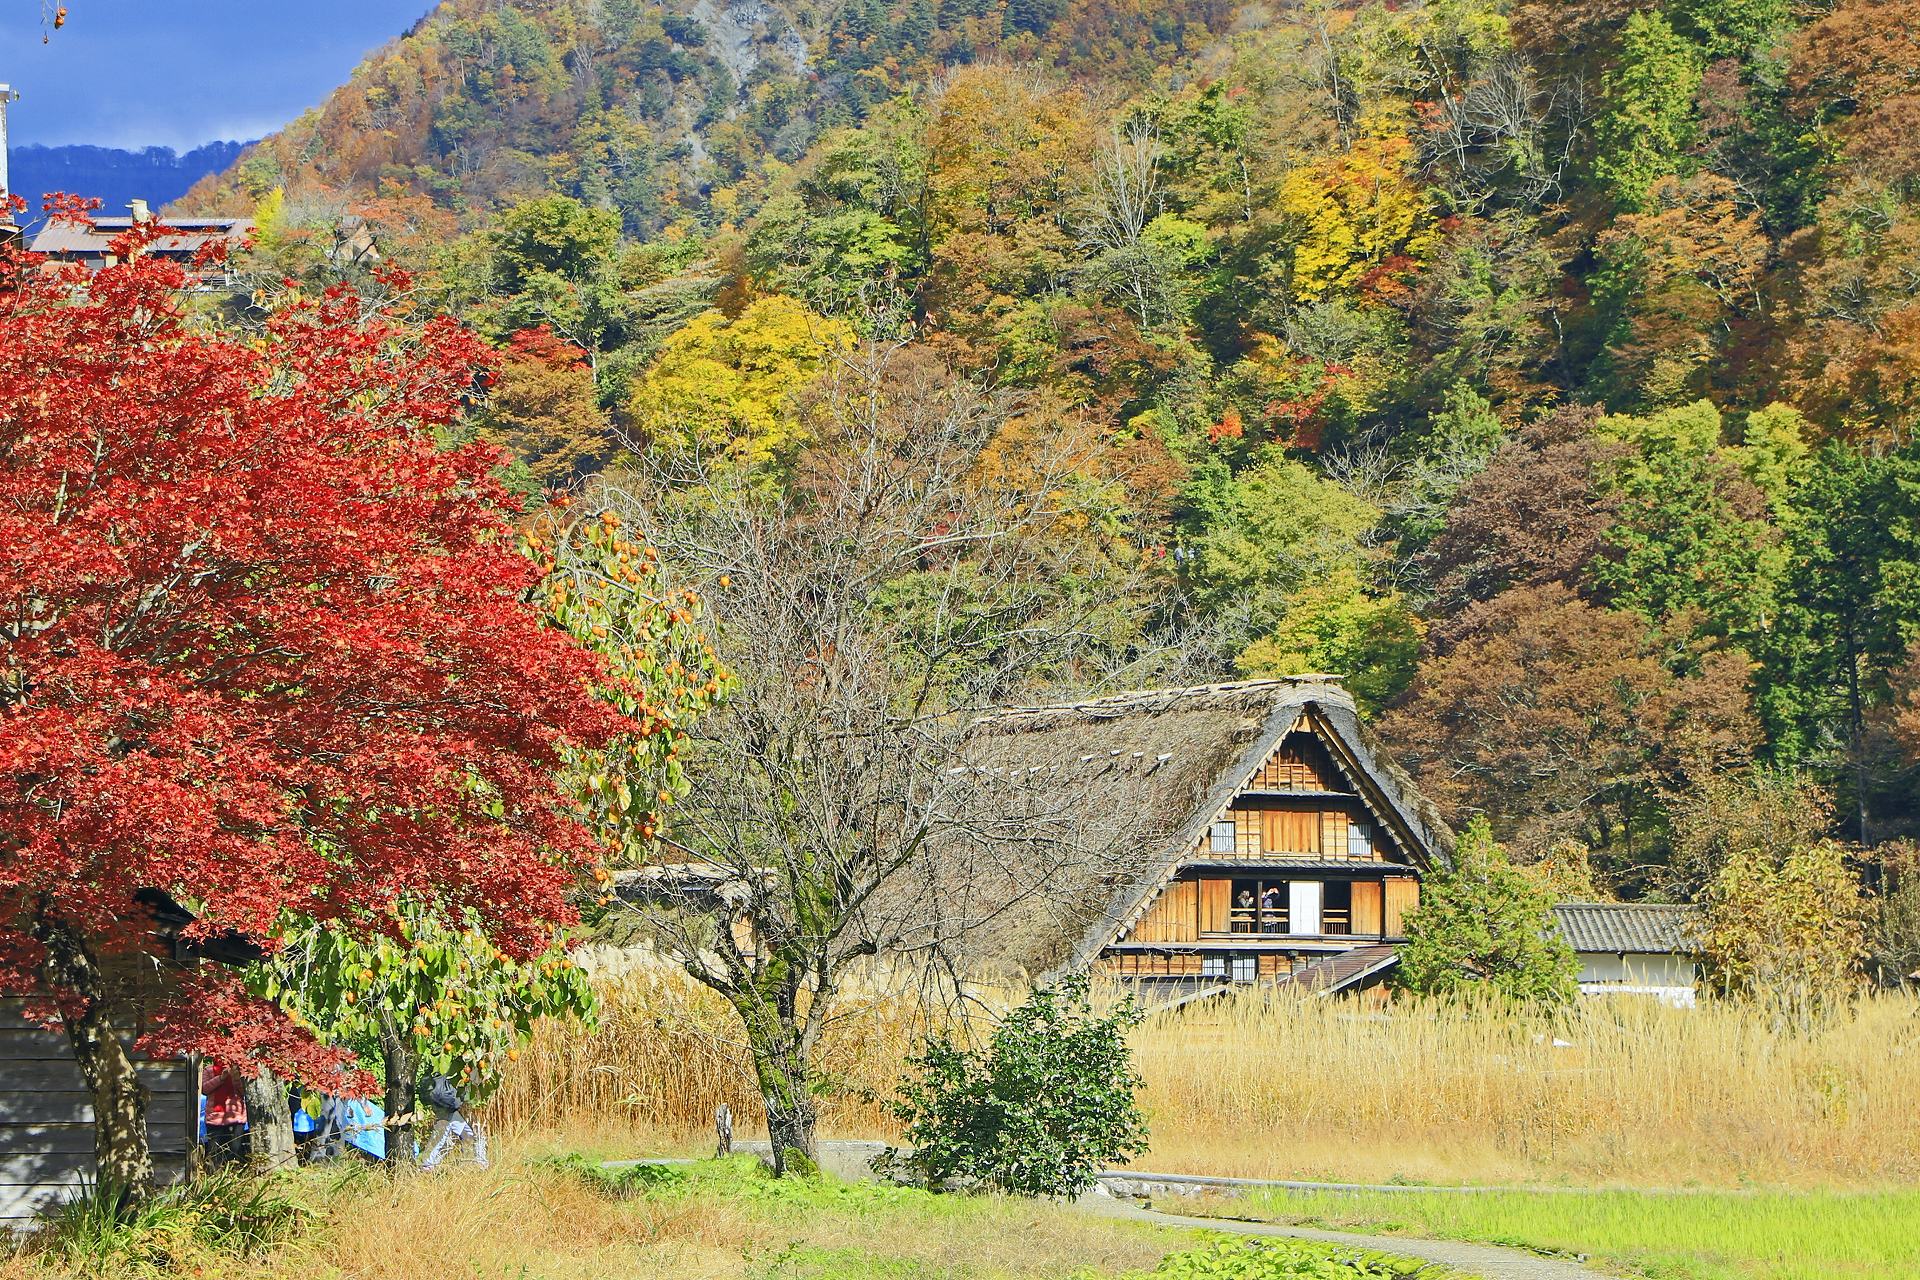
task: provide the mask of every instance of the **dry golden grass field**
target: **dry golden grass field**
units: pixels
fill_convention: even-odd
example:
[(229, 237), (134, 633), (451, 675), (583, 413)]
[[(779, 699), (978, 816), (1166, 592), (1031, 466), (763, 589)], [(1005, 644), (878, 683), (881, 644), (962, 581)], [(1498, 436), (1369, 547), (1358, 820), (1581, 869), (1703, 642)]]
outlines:
[[(1914, 1081), (1920, 1062), (1920, 1000), (1880, 995), (1810, 1036), (1779, 1032), (1756, 1010), (1716, 1003), (1681, 1012), (1638, 1001), (1592, 1001), (1559, 1020), (1534, 1020), (1491, 1009), (1400, 1004), (1381, 1011), (1357, 1003), (1250, 994), (1151, 1018), (1133, 1034), (1154, 1143), (1141, 1168), (1260, 1177), (1636, 1186), (1884, 1186), (1920, 1180), (1920, 1114)], [(757, 1106), (729, 1009), (669, 970), (642, 970), (606, 987), (599, 1030), (557, 1024), (540, 1029), (490, 1110), (496, 1129), (559, 1135), (604, 1151), (705, 1145), (715, 1105), (728, 1102), (748, 1131)], [(911, 1001), (875, 996), (850, 1005), (823, 1054), (825, 1136), (887, 1138), (894, 1133), (886, 1108), (925, 1022)]]

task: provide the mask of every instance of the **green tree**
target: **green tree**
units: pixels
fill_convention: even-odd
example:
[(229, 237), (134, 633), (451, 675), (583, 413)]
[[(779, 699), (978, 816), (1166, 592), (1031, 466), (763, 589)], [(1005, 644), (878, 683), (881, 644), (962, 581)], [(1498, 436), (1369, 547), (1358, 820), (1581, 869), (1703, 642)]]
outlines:
[(1658, 177), (1682, 171), (1699, 126), (1694, 106), (1705, 65), (1698, 49), (1676, 31), (1659, 12), (1642, 10), (1631, 15), (1623, 27), (1617, 68), (1602, 78), (1603, 108), (1594, 126), (1595, 148), (1593, 173), (1621, 207), (1639, 209)]
[(1272, 628), (1284, 614), (1291, 594), (1343, 567), (1354, 568), (1364, 559), (1361, 540), (1380, 518), (1379, 510), (1276, 449), (1235, 477), (1218, 468), (1192, 488), (1193, 530), (1183, 549), (1186, 578), (1200, 606), (1257, 635)]
[[(385, 1111), (396, 1125), (415, 1111), (417, 1079), (421, 1071), (457, 1079), (465, 1096), (479, 1102), (498, 1085), (501, 1072), (541, 1016), (591, 1016), (594, 1008), (591, 985), (558, 944), (533, 960), (517, 961), (498, 948), (473, 914), (457, 921), (419, 905), (402, 905), (391, 920), (369, 921), (359, 930), (297, 922), (281, 935), (285, 947), (253, 974), (252, 985), (329, 1043), (351, 1050), (366, 1063), (378, 1066), (385, 1086)], [(405, 1128), (397, 1128), (387, 1148), (390, 1161), (411, 1163), (413, 1149)]]
[(1427, 547), (1445, 526), (1447, 513), (1463, 485), (1486, 467), (1507, 437), (1506, 429), (1490, 401), (1466, 381), (1458, 381), (1443, 394), (1441, 407), (1431, 414), (1427, 428), (1415, 438), (1404, 491), (1391, 504), (1391, 513), (1398, 528), (1403, 552)]
[(590, 208), (567, 196), (549, 196), (526, 201), (503, 212), (491, 236), (501, 284), (510, 291), (522, 291), (541, 274), (555, 274), (575, 281), (587, 279), (613, 258), (619, 242), (620, 223), (616, 212), (606, 209)]
[(1514, 1001), (1545, 1005), (1564, 1005), (1576, 997), (1578, 965), (1570, 946), (1554, 927), (1550, 896), (1533, 880), (1512, 866), (1485, 819), (1475, 819), (1460, 836), (1449, 866), (1438, 868), (1422, 881), (1420, 904), (1404, 918), (1408, 941), (1402, 949), (1394, 983), (1403, 990), (1422, 995), (1458, 995), (1484, 990)]
[(1075, 1196), (1091, 1188), (1100, 1169), (1146, 1151), (1147, 1125), (1135, 1097), (1143, 1081), (1133, 1064), (1125, 1033), (1142, 1018), (1130, 997), (1106, 1014), (1095, 1011), (1085, 976), (1073, 976), (1054, 988), (1040, 988), (1000, 1022), (984, 1052), (968, 1052), (944, 1037), (931, 1040), (909, 1063), (920, 1076), (905, 1086), (894, 1109), (914, 1150), (910, 1161), (937, 1184), (956, 1184), (1035, 1196)]
[(1722, 417), (1711, 403), (1704, 400), (1644, 417), (1610, 417), (1600, 420), (1598, 435), (1627, 444), (1632, 452), (1602, 467), (1602, 480), (1617, 498), (1616, 519), (1588, 573), (1614, 604), (1635, 610), (1656, 626), (1690, 609), (1702, 616), (1707, 633), (1750, 644), (1773, 615), (1773, 601), (1785, 566), (1765, 500), (1721, 448)]
[(1747, 414), (1740, 444), (1731, 454), (1743, 473), (1764, 495), (1776, 516), (1783, 515), (1789, 508), (1795, 487), (1805, 480), (1812, 455), (1807, 439), (1809, 427), (1804, 415), (1790, 405), (1776, 402)]
[(618, 342), (625, 308), (615, 273), (621, 220), (614, 210), (591, 208), (569, 197), (551, 196), (525, 201), (503, 212), (497, 224), (482, 236), (488, 255), (490, 302), (480, 308), (491, 330), (503, 335), (543, 326), (594, 356)]
[(1700, 46), (1709, 58), (1759, 59), (1794, 26), (1792, 0), (1675, 0), (1665, 8), (1675, 26)]
[(1920, 634), (1920, 457), (1912, 450), (1875, 454), (1832, 441), (1816, 454), (1782, 519), (1786, 565), (1771, 625), (1756, 640), (1758, 703), (1775, 756), (1783, 762), (1813, 763), (1837, 778), (1860, 840), (1873, 842), (1869, 816), (1882, 788), (1866, 751), (1873, 709), (1886, 697), (1889, 673), (1901, 662), (1909, 642)]
[(1296, 593), (1272, 634), (1247, 646), (1235, 663), (1242, 674), (1252, 678), (1312, 672), (1340, 673), (1364, 713), (1371, 717), (1400, 695), (1411, 683), (1419, 658), (1425, 627), (1397, 592), (1369, 593), (1355, 569), (1344, 565)]

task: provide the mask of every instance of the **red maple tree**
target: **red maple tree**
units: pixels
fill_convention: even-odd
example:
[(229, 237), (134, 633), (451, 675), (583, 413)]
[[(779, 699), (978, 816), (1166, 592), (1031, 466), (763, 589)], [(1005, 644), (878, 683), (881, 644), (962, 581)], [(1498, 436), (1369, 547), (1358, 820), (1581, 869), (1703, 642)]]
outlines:
[(283, 911), (328, 921), (389, 917), (397, 897), (480, 914), (504, 949), (524, 957), (544, 947), (595, 844), (555, 777), (573, 752), (601, 749), (635, 726), (604, 700), (606, 667), (530, 602), (541, 571), (518, 551), (510, 501), (491, 477), (499, 456), (488, 447), (436, 448), (434, 432), (454, 422), (487, 362), (484, 346), (448, 321), (404, 329), (343, 290), (287, 308), (256, 333), (222, 329), (191, 303), (189, 267), (141, 251), (160, 231), (133, 232), (115, 248), (121, 263), (94, 274), (0, 251), (0, 992), (29, 993), (66, 1031), (96, 1105), (101, 1176), (139, 1187), (151, 1178), (142, 1090), (127, 1050), (202, 1051), (247, 1067), (274, 1065), (313, 1077), (341, 1063), (245, 991), (232, 971), (206, 964), (156, 987), (154, 890), (192, 910), (186, 937), (267, 944)]

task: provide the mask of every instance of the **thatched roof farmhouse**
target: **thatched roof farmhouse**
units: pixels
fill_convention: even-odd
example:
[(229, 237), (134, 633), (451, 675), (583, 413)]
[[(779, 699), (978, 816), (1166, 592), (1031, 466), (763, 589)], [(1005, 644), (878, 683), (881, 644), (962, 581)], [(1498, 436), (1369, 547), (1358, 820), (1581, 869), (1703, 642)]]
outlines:
[(1038, 792), (1071, 798), (1083, 827), (1108, 839), (1081, 841), (1089, 855), (1050, 865), (1045, 882), (972, 931), (967, 949), (977, 959), (1013, 966), (1034, 977), (1092, 969), (1169, 999), (1238, 982), (1288, 981), (1317, 992), (1347, 989), (1377, 981), (1391, 967), (1403, 913), (1418, 902), (1420, 873), (1451, 852), (1452, 836), (1437, 812), (1381, 749), (1334, 676), (1309, 676), (1138, 692), (1057, 705), (1006, 708), (975, 720), (962, 751), (976, 767), (1023, 778)]

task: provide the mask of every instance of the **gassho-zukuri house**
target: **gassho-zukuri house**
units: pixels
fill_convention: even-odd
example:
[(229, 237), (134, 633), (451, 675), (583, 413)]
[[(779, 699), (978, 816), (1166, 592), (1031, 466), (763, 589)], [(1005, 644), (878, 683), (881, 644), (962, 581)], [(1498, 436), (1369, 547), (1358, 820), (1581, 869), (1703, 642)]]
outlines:
[(1126, 806), (1149, 814), (1125, 854), (1097, 870), (1064, 871), (1041, 905), (1008, 914), (985, 951), (1036, 976), (1084, 970), (1123, 981), (1155, 1005), (1242, 983), (1278, 983), (1327, 994), (1376, 986), (1396, 962), (1405, 914), (1419, 903), (1422, 874), (1451, 853), (1453, 834), (1408, 776), (1387, 758), (1335, 676), (1307, 676), (1129, 693), (1060, 705), (1009, 708), (981, 717), (969, 733), (968, 752), (1003, 769), (1056, 772), (1063, 786), (1098, 772), (1127, 775)]

